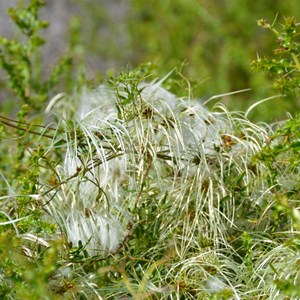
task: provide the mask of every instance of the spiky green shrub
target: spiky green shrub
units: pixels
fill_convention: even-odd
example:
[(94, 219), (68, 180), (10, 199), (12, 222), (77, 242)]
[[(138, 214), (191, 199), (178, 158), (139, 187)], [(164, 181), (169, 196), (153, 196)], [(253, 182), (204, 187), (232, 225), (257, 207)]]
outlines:
[[(87, 91), (75, 98), (55, 99), (47, 109), (47, 113), (55, 114), (59, 129), (54, 137), (53, 142), (45, 152), (49, 154), (59, 146), (65, 153), (62, 161), (53, 168), (52, 172), (43, 173), (37, 185), (38, 194), (34, 197), (47, 212), (44, 221), (56, 224), (57, 234), (62, 237), (68, 261), (75, 270), (68, 269), (69, 275), (59, 269), (54, 274), (62, 282), (68, 280), (77, 282), (86, 295), (98, 294), (108, 299), (113, 299), (131, 296), (135, 299), (166, 299), (170, 298), (203, 299), (246, 299), (274, 295), (279, 299), (285, 297), (285, 292), (280, 292), (279, 283), (284, 282), (285, 259), (293, 262), (295, 237), (292, 229), (296, 220), (285, 215), (284, 223), (274, 199), (278, 196), (268, 181), (273, 172), (265, 164), (252, 159), (269, 141), (272, 130), (269, 126), (252, 124), (243, 114), (228, 112), (222, 105), (216, 105), (213, 111), (209, 111), (196, 99), (180, 99), (162, 88), (163, 81), (145, 83), (139, 69), (110, 80), (112, 87), (104, 85), (93, 91)], [(78, 295), (77, 286), (63, 293)], [(296, 281), (297, 274), (289, 271), (286, 276)], [(291, 244), (283, 245), (280, 239), (289, 240)], [(71, 103), (77, 108), (74, 112), (69, 109)], [(42, 158), (47, 161), (47, 154)]]
[[(161, 88), (162, 82), (145, 83), (138, 70), (127, 74), (122, 74), (111, 82), (116, 91), (107, 86), (101, 86), (96, 90), (70, 100), (75, 102), (76, 112), (70, 112), (68, 99), (55, 99), (46, 110), (56, 114), (58, 132), (46, 154), (56, 149), (56, 143), (65, 150), (63, 162), (56, 166), (51, 181), (43, 172), (37, 198), (50, 215), (46, 219), (56, 224), (66, 243), (69, 253), (69, 259), (76, 261), (98, 261), (105, 265), (100, 274), (114, 272), (118, 278), (107, 279), (102, 287), (98, 285), (95, 289), (114, 298), (119, 293), (126, 295), (128, 291), (136, 298), (142, 299), (152, 294), (162, 297), (184, 297), (192, 299), (197, 296), (218, 293), (230, 296), (240, 294), (233, 281), (236, 274), (226, 265), (233, 263), (237, 269), (237, 261), (245, 259), (237, 252), (243, 244), (236, 241), (241, 238), (240, 230), (253, 230), (253, 224), (259, 217), (255, 208), (262, 202), (266, 187), (261, 180), (267, 170), (262, 166), (252, 164), (251, 158), (267, 140), (269, 129), (251, 123), (241, 114), (230, 113), (222, 106), (216, 106), (215, 111), (209, 112), (197, 99), (180, 99)], [(148, 277), (157, 272), (156, 263), (162, 274), (150, 281)], [(125, 290), (113, 281), (122, 278), (121, 283), (126, 285)], [(231, 260), (226, 257), (228, 249), (234, 249)], [(190, 272), (195, 272), (195, 279), (190, 282)], [(131, 281), (125, 282), (126, 276), (131, 277)]]
[(191, 96), (180, 98), (166, 90), (163, 85), (170, 82), (171, 74), (160, 80), (150, 81), (151, 68), (146, 64), (137, 69), (109, 78), (108, 83), (93, 89), (87, 87), (79, 93), (59, 93), (49, 101), (34, 123), (30, 120), (29, 110), (32, 98), (20, 111), (17, 120), (1, 116), (1, 152), (6, 153), (1, 160), (0, 269), (0, 294), (3, 299), (296, 299), (299, 295), (299, 197), (297, 137), (298, 124), (296, 119), (287, 122), (278, 129), (279, 125), (253, 124), (247, 117), (252, 108), (245, 113), (228, 111), (223, 105), (217, 104), (210, 110), (199, 100)]
[[(22, 229), (22, 235), (18, 234), (25, 252), (31, 260), (38, 256), (44, 261), (44, 255), (54, 247), (52, 239), (61, 239), (63, 246), (59, 246), (57, 264), (45, 278), (52, 293), (66, 297), (103, 297), (113, 299), (130, 295), (136, 299), (154, 298), (161, 299), (184, 297), (188, 299), (215, 298), (250, 298), (273, 294), (280, 297), (276, 282), (280, 283), (285, 269), (284, 255), (290, 262), (295, 254), (295, 238), (284, 246), (276, 236), (287, 240), (292, 233), (294, 220), (284, 217), (285, 227), (277, 205), (273, 204), (274, 193), (267, 180), (272, 174), (267, 165), (251, 159), (268, 141), (271, 128), (250, 123), (242, 114), (228, 112), (223, 106), (216, 106), (214, 111), (210, 112), (195, 99), (180, 99), (161, 88), (161, 82), (143, 83), (136, 78), (128, 82), (114, 81), (115, 91), (110, 87), (101, 86), (96, 90), (72, 99), (55, 99), (48, 108), (47, 113), (54, 113), (58, 122), (50, 144), (36, 148), (32, 159), (36, 172), (30, 194), (21, 195), (21, 199), (28, 199), (32, 208), (23, 206), (28, 212), (28, 220), (10, 218), (6, 226), (16, 224)], [(37, 227), (37, 220), (43, 224), (52, 224), (52, 231), (39, 231), (33, 235), (32, 230)], [(3, 212), (11, 207), (11, 199), (18, 199), (12, 190), (12, 195), (3, 197)], [(61, 162), (50, 162), (55, 152), (61, 152)], [(72, 112), (69, 108), (72, 101), (78, 109)], [(30, 224), (29, 219), (37, 213), (38, 218), (33, 218), (34, 223)], [(32, 248), (36, 243), (40, 244), (38, 251)], [(288, 278), (295, 278), (296, 274), (289, 272)], [(19, 281), (28, 280), (26, 276)]]

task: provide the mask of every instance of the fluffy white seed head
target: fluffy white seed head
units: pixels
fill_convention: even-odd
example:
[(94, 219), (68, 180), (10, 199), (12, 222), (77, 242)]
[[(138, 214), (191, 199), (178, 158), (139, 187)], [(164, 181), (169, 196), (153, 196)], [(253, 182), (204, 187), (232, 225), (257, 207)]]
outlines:
[[(157, 199), (164, 199), (166, 192), (172, 200), (171, 210), (177, 211), (180, 216), (190, 204), (195, 202), (198, 218), (193, 228), (209, 225), (212, 230), (207, 231), (210, 236), (217, 236), (222, 231), (222, 225), (219, 220), (230, 223), (233, 217), (233, 200), (220, 210), (220, 201), (226, 194), (224, 183), (225, 170), (229, 166), (234, 166), (236, 174), (244, 174), (245, 168), (254, 152), (260, 149), (264, 134), (263, 129), (254, 126), (246, 119), (235, 117), (222, 108), (212, 113), (197, 100), (181, 99), (165, 90), (157, 83), (144, 83), (140, 86), (141, 92), (134, 103), (136, 112), (129, 119), (119, 120), (116, 105), (117, 98), (113, 90), (103, 84), (93, 91), (84, 91), (77, 101), (73, 130), (66, 124), (67, 147), (64, 160), (59, 169), (59, 174), (63, 180), (71, 178), (69, 182), (63, 184), (61, 191), (51, 200), (51, 213), (60, 225), (69, 242), (76, 246), (81, 241), (92, 256), (99, 251), (114, 251), (125, 236), (125, 228), (132, 220), (129, 211), (137, 205), (145, 182), (149, 181), (156, 193)], [(170, 224), (161, 229), (163, 237), (174, 229), (176, 220), (170, 220)], [(244, 181), (250, 180), (251, 174), (247, 172)]]

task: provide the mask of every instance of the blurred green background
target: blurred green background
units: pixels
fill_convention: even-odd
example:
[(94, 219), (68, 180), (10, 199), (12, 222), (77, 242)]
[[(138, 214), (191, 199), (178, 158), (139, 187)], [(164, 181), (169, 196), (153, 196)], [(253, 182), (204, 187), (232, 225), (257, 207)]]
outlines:
[[(250, 88), (249, 92), (220, 99), (231, 109), (244, 110), (255, 102), (278, 93), (272, 89), (272, 79), (266, 74), (250, 72), (250, 62), (258, 56), (273, 56), (272, 51), (276, 46), (276, 37), (270, 32), (257, 26), (257, 20), (263, 18), (273, 22), (277, 15), (277, 23), (279, 28), (284, 16), (294, 16), (298, 22), (300, 18), (300, 1), (294, 0), (201, 0), (94, 0), (81, 1), (77, 0), (55, 1), (47, 0), (41, 15), (50, 21), (50, 26), (44, 34), (47, 41), (43, 55), (43, 67), (47, 71), (47, 65), (55, 64), (59, 56), (71, 49), (67, 46), (70, 41), (73, 45), (72, 50), (78, 65), (84, 63), (86, 67), (88, 80), (96, 84), (101, 80), (105, 80), (107, 73), (117, 73), (124, 67), (129, 69), (137, 66), (141, 63), (151, 61), (156, 65), (156, 76), (163, 77), (172, 69), (179, 68), (183, 76), (191, 81), (193, 96), (205, 100), (214, 95)], [(274, 121), (285, 117), (287, 111), (294, 112), (300, 108), (299, 99), (295, 96), (272, 100), (261, 105), (249, 116), (256, 121)], [(188, 85), (183, 83), (182, 78), (174, 72), (172, 90), (180, 96), (187, 95)], [(3, 1), (3, 3), (12, 5), (14, 1)]]

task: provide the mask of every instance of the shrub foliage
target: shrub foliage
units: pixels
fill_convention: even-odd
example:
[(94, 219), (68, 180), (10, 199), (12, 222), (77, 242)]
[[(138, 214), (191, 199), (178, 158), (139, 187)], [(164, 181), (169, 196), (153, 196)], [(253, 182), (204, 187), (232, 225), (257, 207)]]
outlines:
[[(24, 40), (18, 41), (1, 38), (0, 66), (8, 73), (7, 85), (20, 100), (20, 108), (15, 119), (9, 114), (0, 116), (1, 128), (0, 253), (0, 294), (2, 299), (296, 299), (300, 296), (299, 285), (299, 230), (300, 226), (299, 201), (299, 116), (273, 125), (252, 123), (247, 117), (251, 109), (245, 113), (228, 111), (224, 105), (216, 104), (210, 110), (190, 93), (184, 97), (179, 97), (167, 91), (173, 75), (153, 80), (153, 66), (147, 62), (138, 68), (109, 77), (106, 83), (92, 89), (88, 87), (81, 72), (74, 74), (72, 63), (72, 47), (46, 80), (38, 75), (39, 66), (34, 57), (43, 43), (38, 32), (47, 25), (37, 17), (42, 1), (32, 0), (27, 7), (9, 10), (10, 15), (24, 36)], [(299, 90), (299, 52), (297, 22), (287, 17), (281, 34), (267, 21), (259, 21), (260, 25), (275, 32), (279, 41), (275, 53), (280, 59), (259, 58), (251, 64), (254, 70), (262, 69), (275, 74), (275, 85), (283, 93), (297, 94)], [(59, 93), (61, 74), (66, 81), (64, 93)]]

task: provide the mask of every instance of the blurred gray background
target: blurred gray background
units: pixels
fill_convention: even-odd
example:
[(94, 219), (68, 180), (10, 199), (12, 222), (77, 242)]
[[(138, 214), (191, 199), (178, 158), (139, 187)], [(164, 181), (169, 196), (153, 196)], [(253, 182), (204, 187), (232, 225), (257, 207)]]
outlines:
[[(152, 62), (156, 65), (155, 76), (162, 78), (176, 67), (180, 69), (184, 61), (184, 68), (179, 72), (193, 84), (193, 96), (206, 99), (214, 95), (248, 88), (252, 91), (231, 97), (221, 99), (230, 109), (245, 110), (256, 101), (266, 98), (278, 93), (272, 89), (273, 79), (267, 74), (250, 72), (250, 64), (257, 56), (266, 57), (274, 57), (274, 50), (277, 46), (276, 37), (271, 31), (257, 26), (257, 19), (267, 19), (272, 23), (277, 17), (276, 28), (280, 31), (285, 17), (294, 17), (298, 23), (300, 19), (300, 0), (294, 0), (168, 0), (45, 0), (46, 5), (41, 11), (40, 18), (49, 21), (50, 26), (39, 33), (48, 41), (42, 48), (41, 69), (46, 78), (49, 71), (67, 51), (70, 45), (75, 45), (71, 52), (75, 66), (86, 66), (86, 77), (89, 83), (97, 84), (106, 78), (108, 72), (117, 74), (121, 68), (133, 68), (144, 62)], [(264, 121), (281, 116), (285, 117), (285, 112), (300, 109), (300, 97), (286, 97), (260, 106), (254, 117)], [(7, 7), (13, 7), (18, 3), (26, 3), (30, 0), (0, 0), (0, 35), (9, 37), (22, 38), (17, 29), (6, 14)], [(180, 96), (186, 96), (186, 87), (174, 84), (171, 88), (174, 93)], [(0, 85), (7, 87), (7, 76), (0, 71)], [(0, 89), (0, 102), (6, 93)], [(174, 80), (183, 80), (181, 75)], [(62, 85), (61, 90), (66, 88)]]
[[(86, 45), (94, 44), (93, 52), (88, 55), (85, 59), (88, 67), (87, 69), (91, 76), (95, 73), (104, 72), (112, 68), (117, 68), (128, 60), (129, 56), (128, 50), (128, 35), (124, 25), (125, 23), (130, 4), (129, 0), (88, 0), (84, 1), (76, 0), (45, 0), (46, 6), (42, 9), (40, 14), (41, 18), (49, 21), (50, 25), (46, 30), (41, 31), (41, 35), (47, 39), (47, 43), (43, 48), (43, 58), (51, 65), (55, 64), (60, 56), (65, 52), (69, 38), (70, 22), (77, 17), (84, 28), (83, 40)], [(0, 0), (0, 35), (7, 37), (16, 37), (20, 34), (7, 14), (7, 9), (16, 5), (21, 1), (13, 0)], [(108, 50), (109, 46), (114, 49), (119, 49), (120, 53), (112, 53)], [(97, 17), (97, 20), (91, 20), (91, 10), (93, 13), (93, 17)]]

